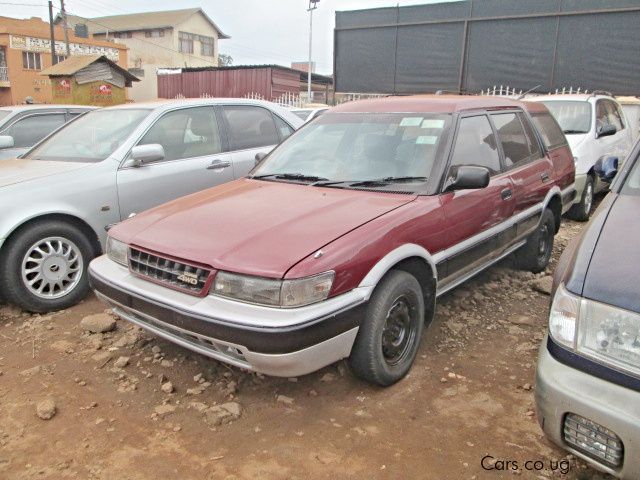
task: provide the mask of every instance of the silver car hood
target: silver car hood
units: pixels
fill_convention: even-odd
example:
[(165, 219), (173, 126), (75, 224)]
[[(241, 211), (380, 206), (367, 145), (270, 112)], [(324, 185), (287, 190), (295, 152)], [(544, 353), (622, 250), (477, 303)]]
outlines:
[(31, 160), (27, 159), (11, 159), (9, 160), (4, 160), (0, 162), (0, 187), (8, 186), (58, 174), (78, 170), (92, 165), (87, 163), (52, 161)]

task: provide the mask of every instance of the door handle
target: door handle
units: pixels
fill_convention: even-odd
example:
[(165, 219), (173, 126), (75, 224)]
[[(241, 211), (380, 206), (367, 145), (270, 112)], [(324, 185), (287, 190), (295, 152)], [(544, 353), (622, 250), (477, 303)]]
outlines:
[(217, 159), (211, 162), (211, 164), (206, 167), (206, 168), (210, 170), (214, 170), (223, 169), (231, 166), (231, 162)]
[(548, 172), (543, 172), (541, 175), (541, 179), (543, 183), (547, 182), (548, 181), (550, 177)]
[(501, 191), (501, 196), (502, 200), (510, 200), (512, 197), (513, 193), (511, 189), (510, 188), (506, 188)]

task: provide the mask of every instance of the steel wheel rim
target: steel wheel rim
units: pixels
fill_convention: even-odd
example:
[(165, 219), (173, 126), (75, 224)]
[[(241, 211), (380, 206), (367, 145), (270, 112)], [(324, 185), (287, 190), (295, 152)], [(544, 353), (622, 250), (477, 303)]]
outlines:
[(80, 250), (75, 243), (63, 237), (48, 237), (36, 242), (28, 248), (21, 265), (21, 276), (24, 285), (31, 294), (41, 299), (50, 300), (61, 298), (73, 290), (80, 281), (83, 269), (83, 259)]
[(539, 249), (538, 255), (540, 259), (544, 259), (548, 253), (550, 241), (549, 240), (549, 228), (546, 223), (541, 226), (540, 232)]
[(388, 311), (386, 317), (382, 335), (382, 352), (386, 363), (391, 366), (397, 365), (407, 358), (410, 354), (412, 345), (416, 334), (414, 309), (411, 307), (407, 297), (403, 295), (395, 299)]
[(589, 214), (591, 210), (593, 202), (593, 187), (591, 183), (588, 183), (586, 187), (585, 196), (584, 206), (585, 208), (585, 213)]

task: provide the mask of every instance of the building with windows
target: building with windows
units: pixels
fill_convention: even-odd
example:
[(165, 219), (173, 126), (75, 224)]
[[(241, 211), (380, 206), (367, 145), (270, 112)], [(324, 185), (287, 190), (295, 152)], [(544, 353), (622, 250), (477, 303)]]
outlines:
[[(143, 101), (158, 98), (157, 77), (157, 68), (202, 67), (218, 65), (218, 40), (231, 38), (222, 32), (209, 16), (200, 7), (180, 10), (138, 13), (103, 17), (85, 18), (68, 15), (67, 20), (69, 27), (74, 28), (78, 25), (85, 25), (94, 38), (121, 43), (129, 47), (128, 68), (140, 81), (131, 88), (129, 94), (134, 101)], [(57, 18), (55, 22), (59, 23), (61, 19)]]
[[(52, 103), (52, 90), (49, 78), (40, 75), (40, 71), (66, 58), (66, 48), (63, 29), (59, 26), (54, 29), (55, 49), (55, 59), (51, 58), (50, 25), (39, 18), (19, 19), (0, 17), (0, 105), (12, 105), (25, 103), (29, 97), (35, 103)], [(68, 33), (71, 55), (103, 55), (123, 67), (127, 67), (127, 47), (121, 44), (88, 37), (77, 37), (70, 29)]]

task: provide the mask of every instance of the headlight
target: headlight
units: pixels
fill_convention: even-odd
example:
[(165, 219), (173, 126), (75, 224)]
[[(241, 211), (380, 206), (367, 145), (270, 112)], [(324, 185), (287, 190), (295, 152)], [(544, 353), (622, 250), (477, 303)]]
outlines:
[(212, 290), (213, 294), (251, 303), (274, 306), (291, 307), (297, 307), (312, 304), (326, 299), (330, 292), (334, 277), (334, 271), (326, 272), (315, 276), (292, 280), (277, 280), (230, 273), (221, 271), (217, 273)]
[(549, 332), (553, 340), (579, 354), (621, 370), (624, 370), (635, 375), (640, 375), (640, 315), (635, 313), (576, 296), (570, 293), (561, 285), (558, 289), (551, 308), (549, 326)]
[(106, 252), (108, 257), (115, 262), (124, 266), (128, 266), (128, 253), (129, 249), (128, 245), (115, 239), (111, 237), (108, 237), (107, 240)]

